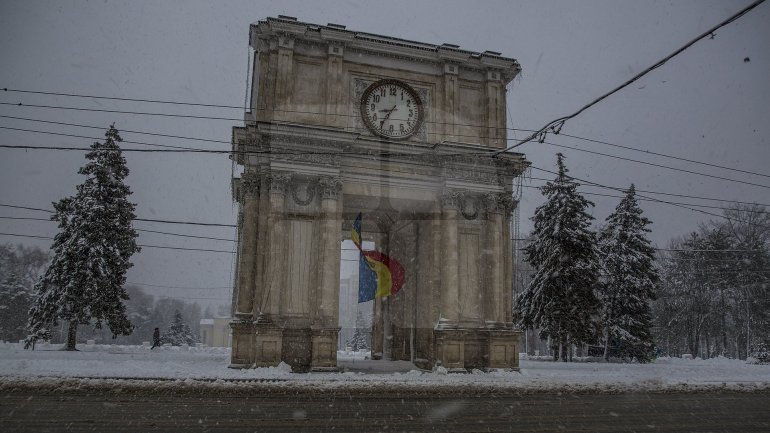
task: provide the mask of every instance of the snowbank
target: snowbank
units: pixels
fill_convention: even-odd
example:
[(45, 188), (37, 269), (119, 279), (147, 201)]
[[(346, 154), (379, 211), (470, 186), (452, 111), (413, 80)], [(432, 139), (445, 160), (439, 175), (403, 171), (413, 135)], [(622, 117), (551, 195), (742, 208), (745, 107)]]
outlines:
[(688, 391), (738, 390), (749, 391), (770, 390), (770, 365), (752, 365), (743, 361), (720, 358), (706, 360), (663, 358), (649, 364), (592, 363), (567, 363), (521, 360), (521, 372), (500, 371), (482, 372), (477, 370), (468, 374), (446, 374), (420, 371), (408, 362), (371, 361), (366, 359), (366, 354), (340, 352), (339, 357), (344, 372), (295, 374), (285, 364), (278, 367), (240, 370), (227, 368), (231, 351), (226, 348), (188, 347), (163, 347), (152, 350), (143, 346), (82, 345), (79, 352), (62, 351), (56, 346), (39, 347), (36, 351), (23, 350), (16, 344), (0, 344), (0, 388), (34, 386), (55, 389), (78, 389), (126, 387), (133, 389), (180, 392), (193, 389), (213, 391), (248, 392), (266, 388), (296, 392), (320, 389), (345, 392), (381, 392), (388, 389), (401, 391), (450, 393), (463, 392), (534, 392), (560, 390), (569, 392)]

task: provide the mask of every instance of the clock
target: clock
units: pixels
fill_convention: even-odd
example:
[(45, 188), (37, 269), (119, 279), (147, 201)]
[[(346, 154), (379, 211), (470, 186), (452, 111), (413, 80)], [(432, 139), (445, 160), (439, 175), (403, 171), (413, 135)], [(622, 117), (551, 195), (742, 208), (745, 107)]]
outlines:
[(393, 139), (405, 139), (417, 132), (421, 126), (424, 116), (423, 104), (416, 91), (406, 83), (393, 79), (385, 79), (373, 83), (363, 92), (361, 99), (361, 116), (367, 127), (375, 134), (382, 137)]

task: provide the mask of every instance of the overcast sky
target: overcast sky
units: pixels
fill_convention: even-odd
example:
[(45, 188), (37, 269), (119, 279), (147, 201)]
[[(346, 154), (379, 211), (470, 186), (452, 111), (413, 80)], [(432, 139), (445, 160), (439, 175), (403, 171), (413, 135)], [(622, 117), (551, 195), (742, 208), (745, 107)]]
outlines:
[[(493, 50), (518, 60), (524, 72), (508, 87), (509, 128), (537, 129), (553, 119), (568, 114), (631, 77), (751, 2), (747, 0), (683, 1), (405, 1), (195, 1), (0, 1), (0, 88), (242, 106), (246, 92), (249, 24), (267, 16), (288, 15), (316, 24), (337, 23), (355, 30), (438, 44), (452, 43), (473, 51)], [(768, 173), (770, 108), (770, 4), (764, 4), (630, 86), (567, 123), (562, 133), (759, 173)], [(564, 152), (572, 176), (623, 189), (633, 182), (641, 190), (770, 204), (770, 178), (763, 176), (703, 166), (562, 136), (548, 138), (555, 143), (704, 173), (761, 185), (754, 186), (639, 164), (533, 142), (519, 147), (536, 168), (554, 170), (556, 151)], [(139, 217), (234, 224), (235, 214), (230, 192), (231, 164), (226, 155), (128, 153), (129, 179)], [(146, 248), (136, 256), (128, 278), (154, 295), (228, 300), (232, 277), (232, 254)], [(84, 153), (0, 149), (0, 204), (50, 208), (51, 202), (73, 194)], [(236, 121), (210, 120), (34, 108), (0, 105), (0, 115), (102, 127), (114, 122), (119, 129), (228, 141)], [(185, 107), (0, 92), (0, 102), (241, 118), (243, 110)], [(670, 238), (690, 232), (711, 216), (659, 203), (640, 202), (646, 214), (653, 222), (651, 240), (664, 247)], [(0, 129), (0, 144), (87, 146), (94, 140)], [(143, 232), (139, 238), (142, 244), (233, 251), (233, 242), (200, 240)], [(0, 118), (0, 126), (45, 131), (101, 138), (103, 130)], [(233, 239), (235, 229), (136, 222), (137, 228)], [(0, 219), (0, 232), (44, 236), (55, 235), (55, 224), (43, 221)], [(228, 150), (229, 144), (165, 138), (124, 132), (124, 140)], [(520, 210), (522, 233), (532, 228), (529, 219), (542, 199), (537, 189), (524, 187)], [(592, 213), (600, 224), (619, 199), (587, 196), (597, 204)], [(0, 216), (48, 218), (44, 213), (0, 207)], [(0, 235), (0, 241), (50, 247), (50, 241)], [(657, 196), (672, 201), (721, 206), (724, 202)], [(584, 192), (618, 194), (604, 189), (585, 186)], [(532, 169), (532, 178), (553, 177)], [(525, 132), (510, 132), (508, 138), (523, 138)], [(524, 185), (537, 186), (544, 182), (533, 180)]]

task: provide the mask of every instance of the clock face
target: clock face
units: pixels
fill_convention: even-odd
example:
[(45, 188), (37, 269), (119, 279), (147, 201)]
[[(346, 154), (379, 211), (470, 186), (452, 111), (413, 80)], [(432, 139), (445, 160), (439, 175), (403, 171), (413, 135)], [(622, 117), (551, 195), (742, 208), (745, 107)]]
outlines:
[(397, 80), (388, 79), (378, 81), (370, 85), (364, 92), (361, 99), (361, 115), (367, 127), (375, 134), (386, 138), (399, 139), (407, 138), (419, 130), (424, 117), (423, 104), (416, 92), (409, 85)]

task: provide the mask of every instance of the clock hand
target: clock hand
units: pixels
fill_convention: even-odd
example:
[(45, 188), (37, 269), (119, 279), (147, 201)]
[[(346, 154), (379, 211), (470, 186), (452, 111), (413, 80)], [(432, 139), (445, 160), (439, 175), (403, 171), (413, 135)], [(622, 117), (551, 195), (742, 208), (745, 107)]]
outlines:
[(381, 130), (384, 126), (385, 121), (387, 121), (392, 112), (396, 110), (397, 105), (393, 105), (395, 106), (390, 110), (380, 110), (383, 111), (387, 111), (387, 113), (385, 117), (381, 120), (380, 124), (380, 128)]

